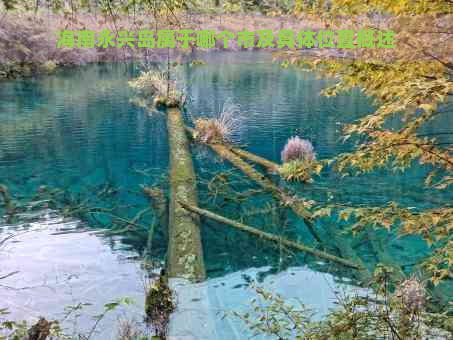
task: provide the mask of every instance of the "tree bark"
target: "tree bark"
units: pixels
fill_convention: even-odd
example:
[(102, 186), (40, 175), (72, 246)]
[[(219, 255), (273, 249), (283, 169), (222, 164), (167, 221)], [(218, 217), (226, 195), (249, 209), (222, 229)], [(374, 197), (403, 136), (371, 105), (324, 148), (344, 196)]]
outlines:
[[(236, 148), (236, 152), (231, 151), (231, 148), (222, 144), (207, 144), (221, 157), (227, 160), (267, 191), (271, 192), (283, 205), (289, 207), (298, 216), (302, 218), (310, 233), (321, 245), (325, 244), (319, 235), (315, 228), (314, 222), (312, 214), (304, 205), (302, 201), (292, 197), (289, 193), (278, 187), (268, 178), (262, 174), (253, 167), (237, 155), (239, 148)], [(326, 222), (325, 228), (329, 236), (330, 242), (339, 252), (342, 257), (351, 259), (355, 262), (359, 264), (360, 269), (358, 272), (359, 280), (366, 283), (371, 278), (371, 274), (361, 259), (350, 245), (349, 241), (344, 238), (332, 224)], [(245, 152), (249, 154), (247, 158), (251, 159), (250, 154), (255, 159), (261, 158), (261, 163), (264, 158)], [(194, 129), (187, 128), (186, 129), (192, 137)], [(243, 151), (239, 153), (245, 154)]]
[(196, 178), (182, 115), (180, 109), (171, 107), (167, 111), (167, 126), (169, 138), (170, 154), (170, 189), (169, 238), (167, 258), (168, 277), (180, 277), (195, 281), (201, 281), (205, 279), (206, 275), (205, 271), (198, 215), (189, 212), (183, 208), (179, 202), (196, 206), (198, 203), (196, 185)]
[(235, 228), (249, 233), (263, 239), (285, 245), (286, 246), (309, 254), (320, 258), (340, 264), (344, 266), (356, 269), (361, 269), (360, 265), (355, 263), (319, 250), (307, 246), (301, 243), (289, 240), (273, 234), (262, 231), (258, 229), (233, 220), (227, 218), (204, 209), (199, 208), (195, 206), (192, 206), (183, 202), (179, 202), (181, 206), (182, 206), (189, 211), (211, 219), (218, 222), (231, 226)]

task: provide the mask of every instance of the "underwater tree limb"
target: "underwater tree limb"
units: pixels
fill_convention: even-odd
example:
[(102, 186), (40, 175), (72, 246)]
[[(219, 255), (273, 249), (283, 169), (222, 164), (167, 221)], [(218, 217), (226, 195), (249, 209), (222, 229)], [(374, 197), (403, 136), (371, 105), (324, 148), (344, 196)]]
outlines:
[(7, 241), (15, 237), (16, 235), (14, 234), (10, 234), (4, 238), (0, 240), (0, 247), (4, 245), (6, 242)]
[[(253, 180), (263, 188), (271, 193), (286, 206), (292, 209), (294, 213), (303, 219), (312, 236), (320, 243), (322, 243), (322, 239), (317, 232), (312, 221), (312, 215), (304, 206), (303, 202), (297, 199), (292, 198), (289, 194), (285, 192), (272, 183), (272, 181), (262, 174), (236, 154), (231, 151), (227, 146), (220, 144), (207, 144), (221, 157), (227, 160)], [(193, 135), (193, 129), (187, 128), (187, 131)]]
[(133, 230), (129, 227), (132, 226), (139, 228), (146, 231), (146, 227), (143, 225), (133, 221), (134, 220), (129, 220), (114, 214), (109, 211), (111, 210), (99, 208), (96, 208), (89, 211), (86, 213), (90, 215), (93, 214), (97, 214), (99, 213), (107, 215), (118, 221), (123, 222), (126, 226), (121, 231), (117, 230), (118, 231), (109, 231), (110, 234), (114, 234), (121, 233), (126, 231), (130, 231)]
[[(282, 189), (277, 187), (272, 181), (262, 174), (236, 154), (228, 147), (222, 144), (217, 144), (207, 143), (220, 157), (227, 160), (253, 180), (264, 189), (270, 192), (287, 207), (291, 208), (296, 215), (302, 218), (312, 236), (321, 244), (325, 244), (315, 229), (314, 221), (312, 213), (304, 206), (304, 202), (292, 196)], [(326, 223), (325, 228), (332, 242), (330, 242), (339, 252), (342, 257), (351, 259), (360, 264), (360, 269), (358, 273), (361, 281), (365, 282), (369, 280), (371, 275), (362, 260), (352, 248), (349, 242), (343, 237), (339, 233), (333, 225)], [(193, 129), (187, 128), (186, 129), (193, 137)]]
[(330, 243), (336, 248), (341, 256), (352, 260), (355, 262), (360, 264), (361, 270), (358, 272), (360, 281), (364, 283), (368, 284), (372, 277), (372, 275), (362, 260), (357, 253), (352, 247), (350, 243), (346, 238), (341, 235), (341, 230), (337, 230), (337, 228), (331, 223), (325, 223), (324, 226), (328, 235), (330, 239)]
[(292, 248), (326, 260), (338, 263), (344, 266), (360, 270), (361, 266), (353, 262), (310, 247), (304, 245), (298, 242), (292, 241), (270, 233), (264, 232), (258, 229), (224, 217), (204, 209), (193, 206), (180, 201), (179, 204), (188, 210), (195, 213), (208, 218), (254, 235), (267, 240), (279, 243)]
[(0, 276), (0, 280), (5, 279), (9, 277), (19, 273), (19, 271), (14, 271), (7, 274), (3, 274), (5, 275)]
[(5, 207), (7, 215), (12, 216), (13, 216), (16, 210), (16, 207), (13, 200), (8, 188), (6, 185), (0, 184), (0, 196), (2, 197)]
[(379, 262), (386, 266), (392, 267), (393, 271), (391, 274), (393, 281), (402, 281), (406, 276), (400, 266), (394, 261), (386, 250), (384, 245), (382, 241), (379, 237), (374, 230), (367, 228), (366, 232), (366, 236), (371, 245), (372, 248)]
[(155, 213), (155, 217), (149, 228), (148, 232), (148, 236), (145, 255), (150, 257), (152, 249), (152, 245), (157, 225), (166, 231), (168, 227), (168, 203), (163, 190), (157, 187), (149, 187), (141, 186), (144, 193), (148, 198), (150, 202), (150, 206)]
[(169, 228), (169, 236), (167, 260), (168, 277), (181, 277), (196, 281), (200, 281), (206, 278), (203, 255), (198, 215), (189, 212), (182, 207), (180, 201), (195, 207), (198, 203), (196, 185), (196, 178), (191, 155), (189, 148), (189, 144), (181, 111), (175, 107), (170, 107), (167, 111), (167, 125), (170, 150), (170, 185)]
[(231, 151), (226, 147), (220, 144), (208, 144), (212, 149), (223, 158), (231, 162), (235, 166), (242, 170), (246, 175), (252, 179), (266, 190), (270, 192), (282, 202), (286, 206), (292, 209), (295, 214), (302, 218), (313, 237), (320, 243), (323, 243), (321, 238), (315, 229), (312, 219), (312, 215), (305, 207), (303, 201), (297, 199), (292, 197), (287, 193), (273, 184), (271, 180), (270, 180), (259, 172), (257, 170)]

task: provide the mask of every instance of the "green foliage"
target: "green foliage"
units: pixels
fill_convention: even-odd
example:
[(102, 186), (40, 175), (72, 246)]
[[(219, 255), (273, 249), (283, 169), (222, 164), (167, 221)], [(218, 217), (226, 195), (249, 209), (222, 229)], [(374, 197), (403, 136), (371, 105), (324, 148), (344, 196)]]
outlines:
[[(329, 10), (333, 13), (353, 14), (364, 13), (380, 13), (403, 14), (413, 14), (436, 13), (453, 13), (453, 6), (449, 0), (433, 0), (429, 1), (419, 0), (410, 1), (402, 0), (373, 0), (364, 2), (360, 0), (334, 0), (329, 2)], [(316, 5), (320, 8), (327, 9), (327, 2), (317, 0)]]
[[(450, 61), (451, 51), (446, 46), (444, 32), (450, 32), (452, 27), (451, 20), (443, 14), (452, 13), (453, 7), (449, 1), (437, 0), (428, 3), (422, 0), (409, 2), (402, 0), (393, 1), (381, 0), (364, 1), (354, 0), (334, 0), (328, 3), (321, 1), (313, 1), (313, 6), (323, 9), (325, 24), (331, 27), (389, 29), (399, 33), (397, 41), (400, 48), (391, 53), (383, 49), (363, 50), (355, 49), (353, 58), (336, 58), (326, 52), (314, 57), (303, 57), (295, 52), (285, 53), (286, 59), (285, 65), (294, 64), (303, 69), (313, 70), (319, 74), (336, 80), (336, 84), (323, 91), (324, 96), (332, 96), (357, 88), (374, 100), (375, 110), (357, 121), (344, 125), (344, 139), (353, 141), (356, 146), (353, 151), (341, 154), (333, 159), (334, 169), (343, 175), (359, 175), (382, 169), (393, 171), (403, 171), (417, 166), (428, 171), (423, 183), (428, 187), (445, 191), (453, 182), (451, 173), (453, 169), (453, 149), (449, 144), (439, 142), (436, 133), (429, 135), (423, 134), (424, 127), (434, 123), (445, 111), (441, 109), (447, 107), (453, 93), (453, 65)], [(387, 207), (341, 207), (338, 215), (346, 221), (352, 215), (355, 220), (352, 230), (359, 231), (369, 227), (396, 228), (401, 235), (417, 235), (423, 238), (431, 248), (433, 256), (425, 261), (425, 268), (430, 270), (434, 284), (451, 278), (451, 268), (453, 211), (450, 204), (443, 203), (425, 210), (402, 207), (390, 202)], [(371, 17), (361, 16), (359, 21), (354, 15), (337, 20), (336, 15), (360, 13), (374, 14), (381, 13), (393, 14), (389, 19), (378, 22)], [(331, 212), (338, 207), (321, 207), (315, 216)], [(299, 2), (299, 8), (305, 2)]]
[(272, 336), (278, 339), (302, 339), (307, 330), (310, 327), (311, 313), (301, 302), (292, 303), (285, 301), (279, 294), (272, 294), (259, 287), (254, 287), (258, 296), (250, 301), (252, 310), (245, 313), (233, 312), (233, 315), (241, 319), (253, 333), (253, 336), (264, 334)]
[(206, 62), (202, 60), (195, 60), (191, 62), (190, 61), (190, 66), (199, 66), (206, 65)]
[(312, 182), (312, 173), (315, 172), (320, 173), (317, 171), (322, 169), (322, 165), (317, 164), (317, 162), (313, 161), (305, 161), (295, 160), (293, 161), (287, 162), (280, 166), (278, 170), (281, 177), (287, 181), (306, 182)]
[(269, 15), (289, 14), (293, 9), (294, 5), (294, 1), (290, 0), (283, 0), (279, 1), (273, 0), (266, 0), (262, 1), (252, 0), (227, 0), (223, 2), (223, 11), (226, 13), (234, 13), (232, 14), (241, 13), (263, 13)]
[(52, 61), (48, 61), (43, 63), (23, 62), (8, 62), (0, 63), (0, 79), (4, 78), (11, 79), (32, 76), (36, 74), (50, 74), (56, 71), (57, 63)]
[(223, 4), (223, 9), (226, 13), (230, 13), (234, 14), (239, 13), (243, 10), (242, 6), (241, 1), (225, 1)]
[[(61, 340), (70, 339), (70, 337), (66, 336), (62, 330), (58, 321), (48, 321), (41, 317), (36, 324), (32, 325), (29, 324), (25, 321), (12, 321), (8, 320), (0, 322), (0, 340), (13, 340), (32, 339), (31, 334), (38, 336), (42, 336), (38, 339), (57, 339)], [(0, 315), (0, 321), (1, 319), (1, 313)]]
[(129, 298), (125, 297), (116, 300), (110, 303), (105, 304), (103, 310), (100, 314), (92, 316), (93, 322), (92, 326), (86, 334), (67, 334), (60, 324), (71, 316), (78, 317), (85, 307), (92, 305), (88, 303), (80, 303), (65, 307), (65, 312), (62, 320), (56, 320), (48, 321), (41, 317), (36, 324), (31, 324), (25, 320), (17, 321), (6, 319), (9, 313), (7, 309), (0, 309), (0, 340), (42, 339), (51, 339), (66, 340), (78, 338), (87, 340), (93, 337), (97, 330), (101, 321), (109, 314), (121, 306), (133, 304), (133, 300)]
[(444, 207), (421, 210), (413, 208), (408, 208), (400, 207), (396, 202), (390, 202), (386, 206), (370, 207), (338, 207), (334, 205), (319, 208), (313, 215), (317, 217), (330, 216), (333, 209), (338, 209), (338, 219), (345, 221), (353, 221), (350, 230), (356, 235), (368, 228), (384, 228), (389, 231), (395, 228), (401, 237), (409, 235), (418, 235), (425, 240), (432, 249), (432, 255), (424, 261), (423, 266), (432, 273), (431, 280), (436, 286), (443, 280), (452, 278), (451, 269), (453, 262), (453, 241), (451, 238), (453, 227), (453, 212), (451, 207)]
[(392, 293), (389, 288), (390, 271), (387, 267), (378, 266), (374, 274), (372, 285), (375, 293), (371, 295), (359, 294), (349, 294), (339, 295), (336, 302), (338, 306), (329, 312), (325, 318), (320, 321), (313, 320), (313, 312), (300, 303), (295, 304), (291, 301), (286, 301), (280, 296), (255, 287), (257, 297), (251, 301), (251, 311), (243, 313), (234, 312), (233, 315), (241, 319), (255, 335), (262, 334), (268, 335), (273, 339), (302, 339), (306, 340), (349, 339), (363, 340), (380, 339), (429, 339), (434, 338), (447, 339), (449, 335), (448, 327), (450, 318), (443, 314), (430, 314), (425, 311), (427, 294), (423, 284), (415, 277), (406, 280), (398, 285), (397, 289)]

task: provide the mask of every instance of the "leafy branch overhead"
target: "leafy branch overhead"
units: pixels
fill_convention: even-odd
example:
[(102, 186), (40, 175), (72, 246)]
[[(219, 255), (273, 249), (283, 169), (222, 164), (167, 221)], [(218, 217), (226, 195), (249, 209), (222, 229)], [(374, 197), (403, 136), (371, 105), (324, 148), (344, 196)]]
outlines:
[[(275, 56), (284, 60), (284, 65), (292, 64), (303, 69), (313, 70), (322, 76), (334, 79), (336, 83), (323, 91), (323, 95), (332, 96), (358, 88), (373, 100), (373, 112), (364, 112), (362, 118), (344, 125), (343, 134), (344, 140), (353, 144), (353, 150), (338, 155), (332, 160), (321, 164), (334, 164), (333, 169), (344, 175), (362, 175), (380, 169), (396, 172), (418, 167), (423, 175), (423, 183), (427, 190), (449, 190), (452, 184), (453, 148), (450, 143), (453, 132), (442, 130), (427, 134), (426, 129), (433, 126), (447, 115), (451, 115), (451, 98), (453, 94), (453, 63), (451, 59), (451, 36), (453, 32), (451, 17), (453, 7), (451, 1), (435, 0), (428, 5), (423, 1), (381, 1), (333, 0), (328, 4), (322, 0), (311, 3), (317, 12), (322, 13), (326, 26), (380, 30), (388, 28), (397, 32), (397, 45), (401, 47), (391, 52), (383, 49), (357, 49), (341, 57), (332, 56), (332, 51), (320, 51), (316, 54), (305, 54), (298, 51), (280, 52)], [(424, 264), (431, 274), (431, 281), (438, 283), (443, 279), (451, 279), (453, 210), (449, 203), (436, 203), (428, 208), (415, 210), (392, 202), (386, 206), (368, 207), (350, 207), (320, 206), (315, 216), (329, 215), (335, 211), (340, 218), (352, 224), (351, 231), (358, 232), (370, 227), (380, 227), (390, 230), (396, 229), (400, 235), (420, 235), (434, 253)], [(305, 7), (307, 2), (297, 0), (300, 9)]]

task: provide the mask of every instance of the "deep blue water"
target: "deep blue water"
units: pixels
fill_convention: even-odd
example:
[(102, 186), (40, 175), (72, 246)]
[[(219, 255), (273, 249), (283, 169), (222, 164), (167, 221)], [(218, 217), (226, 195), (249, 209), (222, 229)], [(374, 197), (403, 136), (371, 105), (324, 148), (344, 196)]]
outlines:
[[(34, 79), (0, 81), (0, 182), (8, 186), (16, 200), (26, 202), (32, 199), (40, 186), (62, 189), (58, 209), (64, 209), (64, 203), (86, 202), (90, 206), (115, 208), (115, 214), (131, 219), (149, 204), (141, 192), (140, 185), (161, 184), (165, 189), (168, 154), (165, 117), (162, 113), (150, 113), (130, 102), (134, 95), (126, 83), (139, 73), (139, 64), (102, 64), (77, 67), (61, 71), (57, 74)], [(273, 161), (280, 161), (280, 153), (287, 139), (295, 134), (311, 140), (320, 159), (333, 157), (352, 148), (340, 141), (342, 125), (373, 111), (372, 101), (357, 90), (331, 98), (322, 97), (319, 92), (332, 82), (317, 78), (314, 74), (301, 72), (293, 68), (283, 69), (272, 63), (214, 63), (193, 67), (183, 65), (181, 74), (189, 95), (186, 116), (189, 123), (191, 117), (217, 115), (223, 102), (228, 100), (240, 106), (242, 114), (242, 124), (235, 137), (241, 146)], [(392, 200), (414, 207), (428, 207), (439, 202), (451, 201), (451, 193), (440, 194), (423, 188), (420, 179), (427, 169), (413, 169), (402, 175), (382, 170), (356, 178), (343, 178), (332, 172), (326, 172), (312, 185), (296, 189), (307, 198), (338, 203), (382, 205)], [(203, 225), (202, 232), (208, 274), (213, 277), (251, 267), (269, 265), (278, 271), (288, 266), (306, 263), (318, 270), (334, 272), (343, 277), (350, 274), (342, 268), (318, 264), (315, 259), (284, 251), (215, 223), (210, 222)], [(202, 147), (194, 147), (194, 157), (200, 180), (200, 205), (274, 232), (280, 232), (309, 244), (313, 241), (302, 223), (263, 194), (239, 203), (229, 201), (219, 196), (214, 202), (208, 194), (206, 182), (222, 169), (231, 171), (231, 167)], [(382, 238), (395, 260), (408, 268), (429, 252), (423, 243), (413, 238), (399, 239), (394, 235), (382, 234)], [(146, 232), (130, 232), (121, 240), (124, 247), (142, 252), (146, 244)], [(159, 229), (154, 242), (153, 256), (160, 261), (165, 257), (165, 230)], [(96, 214), (96, 222), (91, 217), (86, 221), (90, 226), (112, 228), (112, 219), (104, 214)], [(377, 260), (365, 242), (356, 248), (371, 269)], [(250, 186), (239, 172), (233, 171), (230, 179), (235, 181), (235, 190), (244, 191)], [(452, 116), (444, 115), (445, 119), (431, 129), (439, 130), (450, 125)], [(148, 226), (154, 217), (152, 213), (140, 220), (140, 224)], [(95, 196), (107, 189), (111, 190), (108, 195)], [(261, 209), (265, 214), (250, 214)]]

